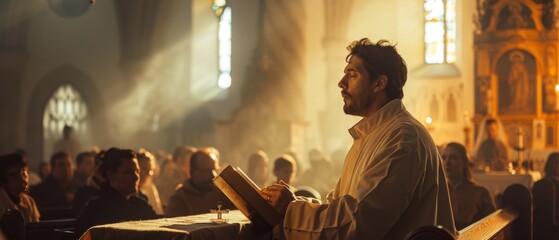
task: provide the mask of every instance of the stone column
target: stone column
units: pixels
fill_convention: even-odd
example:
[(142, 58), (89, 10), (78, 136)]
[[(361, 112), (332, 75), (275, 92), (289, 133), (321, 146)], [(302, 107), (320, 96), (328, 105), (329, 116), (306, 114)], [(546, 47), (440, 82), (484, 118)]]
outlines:
[(264, 68), (265, 94), (261, 98), (271, 98), (270, 106), (274, 115), (277, 129), (279, 134), (276, 138), (274, 149), (279, 152), (284, 151), (292, 147), (300, 157), (305, 149), (304, 145), (305, 133), (305, 111), (304, 90), (305, 74), (304, 67), (305, 45), (304, 30), (305, 18), (304, 3), (300, 1), (292, 1), (288, 2), (281, 0), (265, 0), (263, 21), (264, 55)]
[(325, 10), (325, 36), (323, 44), (326, 54), (325, 60), (327, 69), (326, 82), (327, 95), (326, 96), (327, 107), (321, 114), (321, 131), (324, 149), (330, 152), (333, 152), (342, 147), (344, 136), (347, 136), (347, 131), (343, 128), (344, 114), (342, 109), (343, 105), (340, 90), (337, 85), (342, 76), (342, 71), (345, 64), (345, 58), (348, 53), (345, 48), (349, 43), (346, 36), (346, 31), (354, 0), (339, 1), (337, 0), (324, 0)]

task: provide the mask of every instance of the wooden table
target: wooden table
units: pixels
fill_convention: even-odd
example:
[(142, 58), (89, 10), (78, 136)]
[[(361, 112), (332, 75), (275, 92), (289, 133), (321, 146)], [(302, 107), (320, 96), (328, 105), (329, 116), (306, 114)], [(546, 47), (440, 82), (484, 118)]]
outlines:
[(229, 219), (229, 223), (220, 223), (222, 224), (212, 223), (210, 219), (216, 219), (216, 214), (205, 214), (182, 217), (156, 219), (152, 220), (126, 222), (102, 225), (96, 226), (88, 229), (80, 239), (85, 240), (94, 240), (98, 239), (109, 240), (158, 239), (180, 239), (195, 240), (218, 239), (228, 240), (247, 239), (252, 239), (245, 231), (250, 222), (240, 211), (236, 210), (222, 216), (225, 219)]

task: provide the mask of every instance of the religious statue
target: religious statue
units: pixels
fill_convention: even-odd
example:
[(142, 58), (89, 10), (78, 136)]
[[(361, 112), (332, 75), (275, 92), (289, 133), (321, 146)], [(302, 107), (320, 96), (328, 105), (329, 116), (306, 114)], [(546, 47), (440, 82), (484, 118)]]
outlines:
[(518, 3), (511, 3), (508, 7), (509, 12), (510, 10), (510, 15), (508, 19), (507, 20), (507, 24), (509, 27), (516, 28), (522, 28), (528, 26), (528, 22), (524, 19), (524, 16), (522, 16), (522, 5)]
[(529, 73), (524, 63), (524, 55), (519, 51), (514, 51), (509, 54), (510, 67), (510, 71), (508, 76), (507, 83), (510, 87), (509, 96), (509, 108), (517, 110), (525, 108), (529, 102), (528, 100), (529, 94)]

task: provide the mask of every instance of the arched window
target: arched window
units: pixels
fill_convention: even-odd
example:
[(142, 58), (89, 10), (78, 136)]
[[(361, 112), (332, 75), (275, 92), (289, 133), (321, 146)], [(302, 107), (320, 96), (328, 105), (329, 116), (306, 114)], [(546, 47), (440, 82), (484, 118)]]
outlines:
[(456, 59), (456, 0), (425, 0), (424, 4), (425, 18), (425, 35), (424, 39), (425, 47), (425, 62), (428, 64), (455, 63)]
[(231, 50), (232, 28), (232, 17), (231, 8), (227, 4), (227, 0), (214, 0), (214, 3), (212, 7), (216, 14), (219, 18), (218, 37), (219, 44), (218, 47), (218, 70), (219, 68), (218, 86), (223, 89), (228, 89), (231, 85), (231, 58), (232, 54)]
[(86, 104), (82, 99), (80, 94), (71, 85), (62, 85), (52, 94), (45, 107), (43, 117), (44, 149), (45, 153), (47, 157), (51, 155), (55, 142), (62, 138), (62, 131), (65, 125), (71, 126), (73, 129), (76, 136), (84, 136), (88, 131), (88, 126), (87, 122), (88, 116), (88, 109)]

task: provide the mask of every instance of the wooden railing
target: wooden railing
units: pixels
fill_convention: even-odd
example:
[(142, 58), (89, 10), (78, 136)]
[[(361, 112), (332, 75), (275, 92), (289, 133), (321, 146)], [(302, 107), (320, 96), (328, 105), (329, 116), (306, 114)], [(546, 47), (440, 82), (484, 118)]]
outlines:
[(425, 226), (414, 230), (407, 235), (406, 240), (477, 240), (494, 239), (498, 237), (502, 239), (521, 240), (531, 240), (533, 235), (532, 224), (532, 199), (530, 191), (522, 185), (516, 184), (508, 187), (503, 194), (503, 208), (496, 211), (482, 219), (459, 231), (458, 236), (443, 228), (434, 226)]

